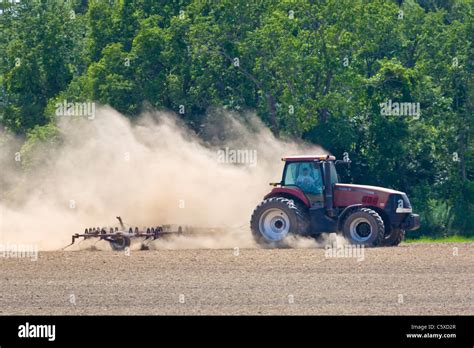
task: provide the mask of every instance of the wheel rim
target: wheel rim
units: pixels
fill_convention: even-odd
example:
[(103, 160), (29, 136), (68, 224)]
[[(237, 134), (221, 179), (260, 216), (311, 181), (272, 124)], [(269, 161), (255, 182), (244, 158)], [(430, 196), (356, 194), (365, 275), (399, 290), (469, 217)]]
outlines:
[(127, 244), (127, 240), (125, 237), (119, 236), (121, 237), (118, 237), (112, 241), (111, 242), (111, 243), (116, 250), (121, 250), (125, 248)]
[(372, 232), (372, 227), (369, 221), (365, 218), (360, 217), (362, 218), (357, 218), (352, 221), (350, 225), (350, 234), (352, 239), (358, 242), (364, 242), (371, 238)]
[(288, 215), (281, 209), (274, 208), (268, 210), (263, 213), (259, 220), (259, 229), (261, 234), (267, 239), (273, 241), (279, 241), (285, 238), (289, 231), (290, 225), (290, 221)]

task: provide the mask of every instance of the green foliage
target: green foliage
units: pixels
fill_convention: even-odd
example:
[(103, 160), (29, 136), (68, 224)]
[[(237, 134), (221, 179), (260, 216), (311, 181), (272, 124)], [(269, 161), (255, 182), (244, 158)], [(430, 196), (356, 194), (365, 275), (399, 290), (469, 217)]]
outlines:
[[(53, 148), (53, 152), (61, 143), (61, 139), (59, 129), (52, 123), (48, 124), (43, 126), (36, 126), (28, 131), (25, 142), (21, 148), (20, 152), (22, 160), (22, 166), (27, 170), (34, 170), (34, 168), (39, 168), (44, 161), (47, 161), (52, 158), (51, 154), (45, 150)], [(34, 156), (41, 151), (42, 156)], [(45, 146), (46, 144), (53, 145), (53, 147), (49, 146)]]
[[(345, 176), (345, 180), (395, 188), (408, 193), (416, 211), (423, 212), (423, 233), (450, 234), (458, 232), (470, 234), (474, 225), (473, 62), (474, 23), (472, 19), (472, 0), (374, 0), (281, 1), (123, 0), (74, 0), (70, 1), (22, 1), (17, 4), (3, 3), (5, 10), (0, 16), (1, 35), (0, 40), (0, 123), (14, 133), (29, 136), (24, 150), (27, 154), (37, 143), (56, 136), (53, 130), (55, 104), (64, 100), (71, 102), (95, 101), (110, 105), (130, 117), (138, 115), (145, 105), (179, 112), (185, 122), (197, 129), (207, 109), (218, 106), (237, 111), (254, 110), (277, 136), (298, 138), (321, 145), (340, 158), (345, 151), (355, 164)], [(419, 103), (421, 112), (418, 117), (386, 115), (381, 112), (381, 105), (388, 102)]]
[[(447, 236), (455, 234), (452, 229), (453, 215), (453, 211), (451, 206), (449, 206), (448, 202), (439, 201), (434, 199), (428, 199), (426, 208), (421, 212), (421, 223), (423, 227), (422, 233), (426, 235), (430, 235)], [(417, 234), (420, 232), (413, 232), (413, 234)]]

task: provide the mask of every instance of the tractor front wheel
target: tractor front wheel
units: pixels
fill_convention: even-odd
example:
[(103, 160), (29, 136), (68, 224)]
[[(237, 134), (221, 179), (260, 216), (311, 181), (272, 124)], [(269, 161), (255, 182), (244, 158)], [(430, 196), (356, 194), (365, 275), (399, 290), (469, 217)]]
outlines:
[(381, 245), (384, 239), (385, 231), (383, 220), (377, 212), (371, 209), (365, 208), (361, 208), (356, 210), (355, 210), (346, 217), (342, 225), (344, 237), (352, 243), (369, 247), (373, 247)]
[(385, 246), (397, 246), (404, 240), (405, 234), (405, 230), (398, 228), (391, 228), (389, 234), (385, 235), (382, 244)]
[(255, 209), (252, 215), (250, 224), (253, 237), (257, 243), (262, 245), (279, 247), (284, 246), (284, 239), (290, 234), (300, 234), (304, 235), (308, 233), (310, 224), (308, 212), (305, 206), (290, 199), (282, 197), (272, 197), (261, 202)]

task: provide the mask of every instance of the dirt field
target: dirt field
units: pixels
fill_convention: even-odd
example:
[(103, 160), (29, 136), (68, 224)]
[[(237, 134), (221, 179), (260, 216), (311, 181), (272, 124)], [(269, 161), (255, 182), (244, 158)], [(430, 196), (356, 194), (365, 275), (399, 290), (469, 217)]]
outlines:
[(455, 244), (406, 244), (393, 248), (364, 249), (364, 259), (326, 257), (324, 249), (287, 249), (273, 250), (255, 249), (199, 250), (133, 251), (128, 256), (122, 252), (100, 251), (40, 252), (37, 262), (26, 259), (0, 259), (0, 314), (126, 314), (130, 315), (149, 314), (377, 314), (449, 314), (474, 314), (474, 243)]

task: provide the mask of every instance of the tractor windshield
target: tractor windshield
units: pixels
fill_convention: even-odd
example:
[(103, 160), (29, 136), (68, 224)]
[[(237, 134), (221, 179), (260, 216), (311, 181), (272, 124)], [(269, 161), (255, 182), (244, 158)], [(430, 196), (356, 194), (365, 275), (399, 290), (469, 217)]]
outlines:
[(310, 194), (318, 195), (322, 194), (322, 184), (321, 167), (319, 163), (313, 162), (292, 162), (287, 164), (286, 168), (285, 173), (283, 184), (287, 186), (297, 186), (304, 192)]

